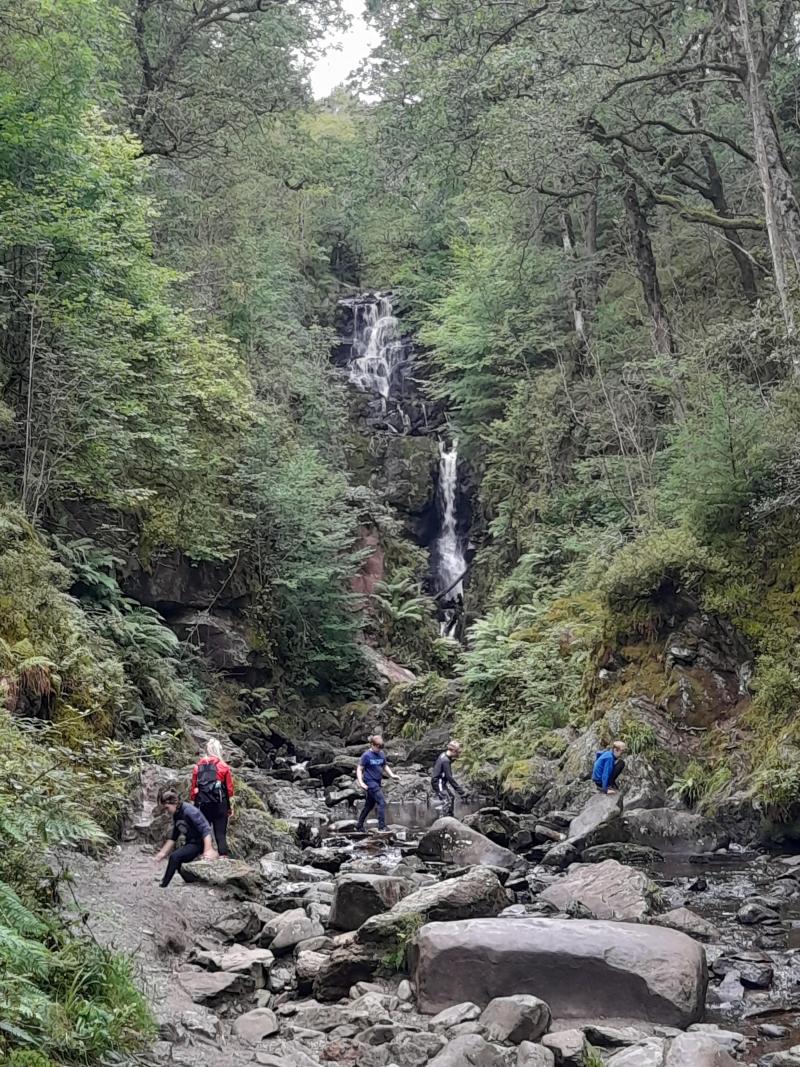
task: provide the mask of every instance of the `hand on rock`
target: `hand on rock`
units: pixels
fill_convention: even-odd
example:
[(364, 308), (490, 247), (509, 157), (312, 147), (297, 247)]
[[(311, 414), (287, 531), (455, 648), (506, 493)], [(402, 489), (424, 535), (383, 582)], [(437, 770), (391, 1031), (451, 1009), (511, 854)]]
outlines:
[(213, 849), (208, 849), (203, 852), (202, 857), (203, 860), (211, 861), (219, 859), (219, 855), (217, 851)]

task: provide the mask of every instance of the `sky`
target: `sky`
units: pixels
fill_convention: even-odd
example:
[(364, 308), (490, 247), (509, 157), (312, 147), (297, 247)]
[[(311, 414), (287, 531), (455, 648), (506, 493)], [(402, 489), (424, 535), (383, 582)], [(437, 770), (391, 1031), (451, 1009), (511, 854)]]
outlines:
[(343, 0), (343, 8), (352, 17), (352, 23), (348, 32), (331, 34), (328, 39), (326, 54), (313, 68), (311, 74), (311, 83), (315, 99), (324, 98), (352, 72), (378, 43), (379, 35), (365, 23), (363, 18), (364, 0)]

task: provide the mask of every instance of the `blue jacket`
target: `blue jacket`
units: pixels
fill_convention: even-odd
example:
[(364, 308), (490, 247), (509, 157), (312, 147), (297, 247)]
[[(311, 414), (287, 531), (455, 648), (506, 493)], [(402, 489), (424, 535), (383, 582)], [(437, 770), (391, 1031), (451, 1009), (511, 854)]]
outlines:
[(615, 763), (615, 756), (609, 748), (608, 750), (602, 750), (597, 753), (592, 773), (592, 780), (606, 792), (610, 785)]

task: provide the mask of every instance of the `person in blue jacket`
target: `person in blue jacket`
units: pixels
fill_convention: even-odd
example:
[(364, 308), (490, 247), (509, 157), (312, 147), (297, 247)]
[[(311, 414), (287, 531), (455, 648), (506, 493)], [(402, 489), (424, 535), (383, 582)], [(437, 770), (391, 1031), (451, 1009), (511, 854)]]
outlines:
[(597, 753), (592, 773), (592, 778), (598, 790), (604, 793), (611, 794), (617, 793), (616, 784), (619, 777), (625, 767), (624, 755), (627, 750), (626, 744), (621, 741), (614, 741), (610, 748), (602, 750)]
[[(212, 845), (211, 826), (200, 810), (191, 803), (182, 802), (177, 792), (170, 788), (164, 788), (159, 791), (158, 804), (173, 816), (173, 827), (169, 838), (154, 858), (153, 863), (158, 864), (168, 859), (167, 867), (162, 880), (159, 884), (162, 888), (167, 888), (176, 873), (180, 875), (185, 883), (197, 881), (196, 874), (183, 868), (183, 864), (192, 862), (202, 855), (202, 859), (218, 859), (218, 854)], [(184, 837), (184, 845), (176, 849), (177, 841)]]
[(360, 757), (356, 772), (359, 787), (367, 793), (366, 801), (357, 821), (356, 829), (360, 832), (364, 830), (366, 818), (373, 809), (377, 808), (379, 832), (385, 830), (386, 801), (382, 789), (382, 780), (384, 771), (389, 778), (399, 780), (387, 763), (383, 738), (377, 734), (370, 737), (370, 748)]

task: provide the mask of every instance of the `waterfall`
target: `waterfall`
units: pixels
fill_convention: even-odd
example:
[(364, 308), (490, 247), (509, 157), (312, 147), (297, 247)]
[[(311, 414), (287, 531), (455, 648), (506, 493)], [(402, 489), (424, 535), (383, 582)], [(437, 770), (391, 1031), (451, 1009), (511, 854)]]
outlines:
[(457, 439), (448, 447), (443, 440), (439, 442), (440, 459), (437, 492), (437, 509), (440, 516), (440, 532), (433, 546), (433, 558), (436, 593), (442, 595), (441, 607), (444, 614), (439, 628), (443, 636), (449, 635), (456, 624), (459, 612), (456, 608), (447, 605), (456, 605), (463, 594), (462, 578), (467, 566), (457, 524), (458, 457)]
[(398, 319), (394, 316), (390, 298), (380, 295), (376, 300), (354, 302), (354, 324), (353, 355), (349, 368), (349, 379), (359, 390), (380, 396), (384, 403), (390, 398), (397, 371), (405, 361), (407, 345), (400, 334)]
[[(352, 317), (341, 337), (340, 362), (354, 387), (371, 398), (362, 423), (371, 434), (402, 437), (429, 436), (428, 413), (424, 399), (418, 394), (410, 368), (413, 364), (413, 344), (403, 336), (402, 326), (395, 314), (390, 293), (369, 294), (341, 299), (340, 304), (351, 311)], [(439, 456), (438, 478), (433, 506), (427, 505), (424, 514), (416, 513), (411, 517), (416, 543), (427, 546), (430, 553), (429, 587), (437, 598), (441, 635), (454, 636), (463, 612), (463, 576), (466, 570), (465, 540), (459, 526), (458, 448), (456, 439), (449, 444), (441, 435), (438, 440)]]

